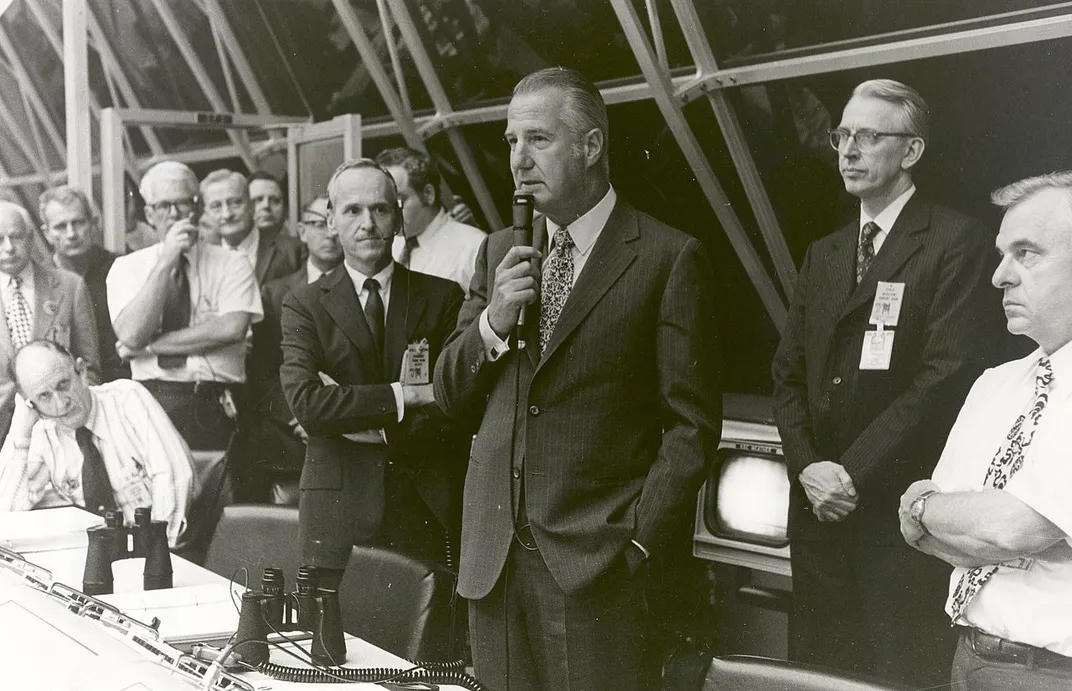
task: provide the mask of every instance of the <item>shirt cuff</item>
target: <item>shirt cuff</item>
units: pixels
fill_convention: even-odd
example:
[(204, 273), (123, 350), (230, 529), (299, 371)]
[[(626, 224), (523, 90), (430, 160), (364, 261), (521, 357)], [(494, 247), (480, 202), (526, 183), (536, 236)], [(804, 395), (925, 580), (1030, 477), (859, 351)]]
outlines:
[(402, 386), (400, 382), (392, 382), (390, 385), (393, 391), (396, 403), (397, 417), (397, 422), (402, 423), (404, 416), (404, 400)]
[(482, 313), (479, 319), (479, 329), (485, 352), (487, 359), (492, 362), (497, 360), (510, 350), (509, 344), (498, 336), (491, 327), (487, 308)]

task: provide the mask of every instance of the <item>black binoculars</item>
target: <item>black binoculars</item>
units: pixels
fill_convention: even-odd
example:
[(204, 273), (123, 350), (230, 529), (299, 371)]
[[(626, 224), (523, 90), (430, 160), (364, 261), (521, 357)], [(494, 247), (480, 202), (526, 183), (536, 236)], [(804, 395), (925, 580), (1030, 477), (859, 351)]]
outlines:
[(269, 657), (267, 638), (268, 633), (303, 631), (312, 633), (311, 657), (322, 665), (337, 666), (345, 662), (346, 650), (342, 626), (338, 591), (318, 587), (315, 568), (303, 566), (298, 569), (295, 591), (287, 595), (282, 570), (277, 568), (265, 568), (260, 591), (249, 590), (243, 594), (238, 629), (235, 637), (237, 650), (245, 662), (255, 666), (267, 661)]
[(173, 583), (171, 557), (168, 547), (167, 521), (152, 520), (150, 508), (136, 508), (135, 513), (135, 522), (133, 526), (125, 526), (123, 515), (120, 511), (108, 511), (105, 516), (105, 525), (87, 528), (88, 548), (83, 580), (83, 591), (89, 595), (112, 594), (114, 585), (112, 565), (115, 561), (131, 558), (145, 558), (143, 577), (144, 590), (172, 588)]

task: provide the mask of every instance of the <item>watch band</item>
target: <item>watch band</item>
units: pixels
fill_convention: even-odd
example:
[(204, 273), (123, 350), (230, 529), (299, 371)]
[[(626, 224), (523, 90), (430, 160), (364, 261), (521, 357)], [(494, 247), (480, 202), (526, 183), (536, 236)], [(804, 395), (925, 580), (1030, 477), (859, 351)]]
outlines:
[[(930, 536), (932, 535), (923, 522), (926, 509), (926, 502), (929, 497), (939, 493), (939, 490), (927, 490), (919, 495), (912, 503), (912, 509), (913, 519), (917, 524), (925, 535)], [(915, 509), (918, 505), (918, 511)]]

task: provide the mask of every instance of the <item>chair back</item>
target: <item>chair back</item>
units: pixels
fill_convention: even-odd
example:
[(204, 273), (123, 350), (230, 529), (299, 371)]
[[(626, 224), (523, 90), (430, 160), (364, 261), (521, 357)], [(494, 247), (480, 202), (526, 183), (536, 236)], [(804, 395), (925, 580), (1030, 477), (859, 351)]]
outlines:
[(339, 587), (339, 593), (344, 631), (368, 641), (403, 658), (425, 661), (448, 661), (458, 654), (453, 641), (455, 576), (443, 567), (382, 548), (355, 546)]
[(196, 450), (191, 452), (193, 462), (194, 492), (190, 499), (186, 515), (187, 527), (175, 551), (179, 555), (192, 562), (202, 564), (224, 507), (232, 503), (233, 493), (227, 461), (229, 452), (225, 450)]
[(712, 659), (702, 691), (904, 691), (907, 687), (885, 683), (881, 681), (840, 671), (807, 664), (767, 658), (742, 655), (729, 655)]
[(204, 567), (228, 579), (239, 567), (246, 567), (248, 574), (248, 586), (258, 589), (264, 567), (280, 567), (288, 580), (288, 589), (292, 588), (300, 557), (298, 511), (298, 507), (263, 505), (238, 505), (224, 507), (205, 559)]

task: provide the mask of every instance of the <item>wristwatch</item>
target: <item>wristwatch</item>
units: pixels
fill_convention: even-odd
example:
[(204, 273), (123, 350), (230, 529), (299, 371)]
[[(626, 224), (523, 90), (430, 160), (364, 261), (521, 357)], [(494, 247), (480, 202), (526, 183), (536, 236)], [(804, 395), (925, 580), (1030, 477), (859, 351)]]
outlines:
[(930, 536), (930, 532), (923, 523), (923, 519), (925, 512), (927, 499), (931, 496), (940, 493), (936, 490), (927, 490), (919, 495), (912, 503), (910, 507), (910, 516), (914, 522), (918, 525), (924, 534)]

